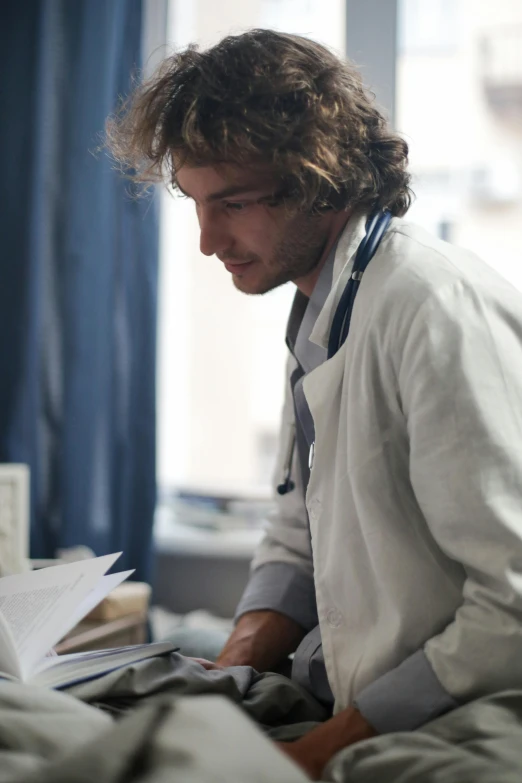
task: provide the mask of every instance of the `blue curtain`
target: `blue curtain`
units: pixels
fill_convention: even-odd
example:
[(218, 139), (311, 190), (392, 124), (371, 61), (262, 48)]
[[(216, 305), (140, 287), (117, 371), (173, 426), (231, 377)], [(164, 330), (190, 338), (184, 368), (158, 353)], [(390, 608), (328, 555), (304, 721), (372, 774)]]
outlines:
[(86, 544), (99, 555), (122, 549), (125, 553), (118, 566), (136, 569), (135, 578), (149, 578), (152, 523), (155, 503), (155, 362), (158, 240), (157, 207), (154, 198), (130, 198), (129, 185), (112, 167), (107, 155), (95, 153), (107, 117), (131, 87), (131, 80), (141, 66), (142, 0), (3, 0), (0, 10), (0, 447), (0, 462), (24, 462), (31, 468), (31, 556), (52, 557), (58, 547)]

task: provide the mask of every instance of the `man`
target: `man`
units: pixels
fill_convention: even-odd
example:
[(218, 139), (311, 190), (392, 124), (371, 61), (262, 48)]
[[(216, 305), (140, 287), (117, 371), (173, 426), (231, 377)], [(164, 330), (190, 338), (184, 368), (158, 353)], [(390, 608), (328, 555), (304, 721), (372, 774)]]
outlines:
[[(300, 37), (259, 30), (225, 39), (204, 53), (191, 48), (166, 60), (160, 72), (138, 92), (108, 129), (114, 154), (146, 181), (167, 175), (174, 186), (194, 201), (200, 224), (202, 253), (218, 256), (239, 291), (259, 295), (291, 280), (298, 288), (288, 327), (289, 363), (277, 480), (287, 479), (273, 520), (254, 560), (251, 579), (238, 609), (236, 626), (216, 664), (249, 664), (261, 671), (277, 668), (294, 652), (293, 677), (333, 709), (334, 717), (294, 743), (280, 746), (315, 779), (338, 749), (377, 733), (415, 729), (431, 719), (481, 695), (522, 685), (522, 296), (473, 254), (446, 244), (401, 219), (410, 203), (406, 144), (389, 129), (351, 64), (343, 62), (319, 45)], [(359, 286), (346, 342), (330, 360), (326, 352), (332, 319), (371, 213), (386, 207), (394, 216)], [(311, 472), (307, 466), (309, 441), (313, 442)], [(290, 454), (291, 477), (285, 474)]]

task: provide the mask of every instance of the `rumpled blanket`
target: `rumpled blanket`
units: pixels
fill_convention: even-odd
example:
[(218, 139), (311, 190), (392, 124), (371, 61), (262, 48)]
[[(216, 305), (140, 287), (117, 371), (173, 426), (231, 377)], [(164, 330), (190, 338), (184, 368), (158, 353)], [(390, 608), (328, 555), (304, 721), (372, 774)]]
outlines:
[[(272, 744), (271, 739), (295, 739), (329, 716), (322, 706), (290, 680), (278, 674), (259, 674), (247, 666), (208, 671), (190, 659), (174, 653), (135, 664), (60, 692), (0, 680), (0, 783), (211, 783), (302, 783), (308, 778)], [(522, 691), (511, 691), (468, 704), (414, 732), (377, 737), (341, 751), (328, 766), (322, 779), (339, 783), (486, 783), (519, 783), (522, 778)]]

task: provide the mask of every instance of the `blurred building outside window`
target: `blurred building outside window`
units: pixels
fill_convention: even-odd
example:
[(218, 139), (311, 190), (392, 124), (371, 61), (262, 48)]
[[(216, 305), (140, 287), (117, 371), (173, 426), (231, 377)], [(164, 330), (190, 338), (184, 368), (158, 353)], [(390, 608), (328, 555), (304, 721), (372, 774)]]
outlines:
[(416, 198), (408, 217), (445, 239), (474, 251), (518, 287), (522, 288), (522, 5), (521, 0), (499, 0), (494, 3), (480, 0), (399, 0), (396, 125), (409, 143), (411, 167)]
[(459, 0), (403, 0), (399, 0), (398, 49), (404, 53), (448, 53), (458, 48), (459, 38)]

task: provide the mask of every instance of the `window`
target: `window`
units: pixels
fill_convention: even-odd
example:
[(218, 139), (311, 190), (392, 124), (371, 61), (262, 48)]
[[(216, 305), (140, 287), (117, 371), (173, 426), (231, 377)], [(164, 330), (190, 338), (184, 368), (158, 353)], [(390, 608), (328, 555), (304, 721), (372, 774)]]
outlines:
[(399, 50), (404, 53), (442, 53), (454, 50), (460, 44), (459, 29), (459, 0), (399, 0), (398, 39)]

